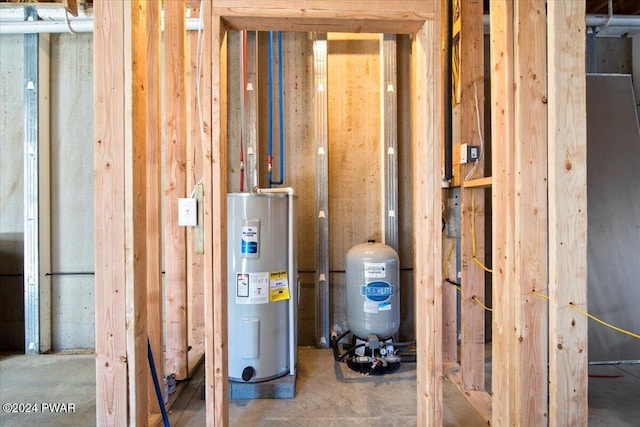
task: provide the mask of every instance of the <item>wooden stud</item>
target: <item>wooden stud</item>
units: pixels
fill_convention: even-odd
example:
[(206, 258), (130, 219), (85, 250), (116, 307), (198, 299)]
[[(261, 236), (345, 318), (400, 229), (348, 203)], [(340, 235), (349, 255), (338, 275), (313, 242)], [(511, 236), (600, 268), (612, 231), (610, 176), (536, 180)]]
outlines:
[[(417, 425), (422, 426), (435, 426), (442, 425), (443, 416), (442, 395), (442, 286), (442, 275), (441, 207), (442, 194), (440, 177), (443, 136), (442, 129), (435, 123), (442, 123), (442, 111), (439, 107), (442, 99), (439, 81), (441, 67), (440, 44), (441, 40), (440, 21), (424, 23), (422, 29), (415, 35), (412, 52), (412, 93), (416, 95), (413, 99), (412, 117), (413, 127), (412, 135), (413, 155), (413, 187), (414, 201), (413, 212), (414, 224), (416, 331), (418, 365), (417, 370)], [(439, 2), (433, 2), (434, 7), (439, 10)]]
[[(443, 363), (452, 363), (457, 364), (458, 360), (457, 299), (458, 289), (450, 283), (445, 280), (448, 279), (455, 282), (457, 279), (456, 248), (456, 238), (447, 236), (442, 237), (442, 263), (445, 268), (443, 269), (444, 273), (442, 289), (442, 307), (443, 313), (442, 328), (442, 339), (443, 343), (442, 352), (442, 357)], [(443, 193), (443, 200), (445, 196)]]
[(573, 305), (585, 310), (587, 306), (587, 261), (586, 117), (585, 36), (584, 28), (585, 2), (569, 2), (554, 0), (547, 3), (549, 64), (548, 69), (549, 165), (549, 371), (549, 426), (588, 425), (587, 387), (588, 377), (587, 318), (573, 309)]
[[(452, 363), (457, 364), (459, 358), (458, 349), (458, 293), (461, 288), (452, 286), (446, 279), (456, 282), (459, 280), (458, 273), (458, 238), (449, 236), (443, 233), (443, 250), (442, 254), (443, 258), (443, 267), (444, 274), (442, 288), (442, 308), (443, 312), (442, 327), (442, 340), (443, 344), (442, 353), (442, 359), (444, 363), (450, 364)], [(442, 17), (440, 21), (443, 38), (448, 37), (448, 32), (447, 18), (448, 12), (443, 6), (441, 11)], [(459, 149), (460, 143), (453, 147), (453, 159), (458, 159), (457, 165), (453, 163), (454, 179), (459, 179)], [(448, 70), (442, 67), (439, 77), (442, 82), (446, 82)], [(440, 52), (442, 65), (449, 60), (445, 54), (446, 49), (442, 48)], [(443, 191), (443, 198), (448, 204), (448, 199), (446, 199), (446, 190)], [(450, 8), (456, 6), (451, 2)], [(457, 145), (458, 151), (457, 156), (455, 149)], [(449, 96), (445, 92), (442, 96)], [(449, 90), (443, 87), (444, 92)], [(441, 158), (444, 159), (444, 150)], [(452, 186), (457, 186), (454, 181)]]
[(94, 159), (95, 163), (94, 184), (95, 189), (94, 198), (95, 275), (96, 303), (96, 416), (98, 425), (126, 425), (128, 421), (128, 410), (127, 353), (125, 331), (125, 257), (123, 252), (125, 247), (124, 188), (124, 136), (125, 132), (124, 115), (125, 97), (130, 88), (125, 88), (122, 74), (125, 68), (123, 51), (131, 48), (129, 43), (125, 43), (124, 34), (125, 19), (123, 2), (98, 2), (95, 6), (94, 52), (101, 52), (94, 58)]
[[(189, 100), (189, 137), (187, 143), (187, 188), (189, 193), (200, 181), (203, 176), (203, 123), (200, 118), (210, 116), (210, 105), (205, 105), (203, 101), (204, 70), (201, 61), (204, 56), (202, 49), (204, 44), (203, 34), (196, 31), (188, 33), (189, 53), (189, 81), (191, 82)], [(190, 348), (188, 355), (188, 374), (190, 378), (193, 371), (199, 364), (204, 354), (205, 323), (204, 318), (204, 271), (203, 254), (196, 251), (197, 229), (190, 226), (187, 230), (187, 280), (188, 308), (187, 312), (188, 334), (188, 344)], [(199, 220), (203, 209), (202, 200), (196, 197)], [(200, 230), (203, 224), (199, 224)], [(191, 11), (197, 13), (201, 11)]]
[[(211, 95), (211, 131), (210, 142), (203, 147), (204, 161), (203, 174), (205, 178), (205, 198), (207, 202), (205, 208), (205, 251), (205, 322), (206, 326), (205, 341), (205, 361), (207, 368), (205, 374), (207, 411), (206, 418), (208, 426), (227, 426), (229, 417), (228, 399), (227, 334), (227, 274), (226, 255), (227, 235), (226, 212), (227, 176), (226, 75), (226, 29), (220, 17), (213, 15), (205, 25), (205, 40), (210, 40), (210, 45), (205, 45), (205, 52), (211, 52), (211, 85), (207, 90)], [(207, 2), (206, 5), (204, 17), (209, 17)]]
[(513, 268), (515, 280), (509, 284), (514, 291), (513, 298), (515, 342), (513, 346), (515, 378), (511, 391), (514, 395), (516, 424), (545, 425), (548, 419), (547, 393), (548, 389), (548, 364), (547, 349), (548, 301), (532, 293), (546, 294), (548, 277), (547, 238), (548, 225), (547, 218), (547, 129), (546, 76), (547, 68), (545, 0), (514, 1), (514, 81), (516, 90), (512, 92), (515, 99), (515, 140), (508, 146), (514, 157), (511, 173), (514, 177), (515, 187), (512, 193), (515, 221), (515, 241), (510, 242), (515, 256)]
[[(460, 193), (461, 213), (460, 237), (461, 267), (461, 330), (460, 359), (463, 384), (465, 390), (485, 390), (485, 311), (473, 297), (485, 302), (485, 271), (472, 257), (486, 265), (485, 253), (485, 203), (484, 190), (463, 188)], [(460, 3), (460, 89), (460, 108), (461, 143), (482, 147), (483, 136), (478, 128), (478, 124), (484, 125), (484, 36), (482, 16), (484, 3), (480, 0), (467, 0)], [(474, 177), (482, 177), (484, 173), (484, 152), (477, 162), (460, 165), (460, 178), (461, 182), (474, 170)]]
[[(129, 424), (144, 425), (148, 420), (148, 400), (149, 366), (146, 349), (148, 345), (147, 324), (147, 212), (149, 205), (147, 195), (147, 131), (146, 127), (147, 109), (147, 66), (146, 0), (132, 0), (130, 4), (125, 5), (125, 17), (129, 14), (131, 18), (126, 20), (125, 29), (126, 38), (131, 41), (131, 48), (124, 50), (126, 68), (131, 67), (131, 77), (125, 70), (125, 84), (131, 88), (131, 100), (125, 98), (125, 214), (126, 219), (125, 230), (126, 247), (124, 256), (133, 258), (126, 261), (126, 313), (129, 415)], [(126, 114), (130, 101), (131, 115)]]
[(178, 198), (186, 197), (186, 156), (187, 122), (186, 47), (186, 0), (167, 0), (165, 4), (165, 131), (165, 258), (165, 292), (166, 306), (165, 310), (166, 350), (166, 374), (174, 373), (179, 380), (187, 378), (187, 308), (186, 233), (185, 228), (178, 225)]
[(94, 63), (95, 87), (95, 147), (94, 151), (96, 191), (95, 195), (96, 287), (96, 418), (99, 425), (147, 424), (148, 406), (147, 318), (147, 211), (154, 208), (147, 196), (147, 102), (147, 66), (146, 1), (135, 0), (129, 3), (111, 2), (95, 5), (96, 26), (94, 37), (94, 48), (105, 55), (97, 55)]
[(514, 196), (515, 183), (513, 173), (513, 150), (509, 149), (515, 138), (514, 120), (515, 110), (513, 93), (514, 83), (514, 54), (513, 1), (490, 1), (490, 25), (491, 85), (492, 161), (493, 180), (492, 193), (492, 225), (493, 233), (492, 242), (493, 292), (492, 303), (494, 308), (492, 326), (492, 403), (492, 424), (497, 426), (516, 425), (515, 413), (514, 397), (511, 392), (514, 385), (514, 370), (516, 369), (512, 350), (516, 345), (515, 341), (513, 311), (515, 239)]
[(545, 4), (544, 0), (533, 0), (525, 2), (492, 2), (492, 50), (492, 54), (493, 182), (493, 305), (494, 309), (493, 350), (493, 424), (503, 425), (532, 423), (538, 425), (547, 423), (547, 315), (546, 300), (533, 293), (545, 294), (547, 277), (547, 195), (546, 160), (547, 156), (546, 95)]
[[(156, 2), (148, 2), (146, 6), (147, 34), (146, 68), (147, 72), (146, 82), (147, 102), (146, 116), (147, 144), (146, 156), (147, 182), (147, 231), (146, 235), (147, 275), (147, 330), (156, 368), (156, 374), (159, 379), (163, 378), (164, 356), (162, 341), (163, 336), (162, 319), (162, 260), (161, 187), (161, 32), (161, 5)], [(153, 414), (160, 413), (160, 409), (156, 396), (153, 381), (149, 376), (148, 386), (149, 404), (149, 412)]]
[(492, 402), (491, 395), (485, 391), (466, 390), (464, 387), (460, 365), (456, 364), (445, 364), (444, 370), (447, 377), (456, 387), (469, 403), (478, 413), (487, 425), (491, 425), (492, 413)]

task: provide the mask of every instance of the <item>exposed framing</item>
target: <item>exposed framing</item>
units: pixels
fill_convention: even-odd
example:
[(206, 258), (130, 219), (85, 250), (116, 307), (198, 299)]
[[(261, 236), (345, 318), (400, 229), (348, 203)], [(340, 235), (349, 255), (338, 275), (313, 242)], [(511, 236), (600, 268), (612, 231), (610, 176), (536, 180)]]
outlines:
[[(203, 104), (212, 106), (205, 116), (203, 147), (205, 241), (204, 268), (207, 425), (228, 425), (226, 330), (226, 156), (226, 33), (228, 29), (402, 33), (412, 34), (412, 118), (416, 307), (416, 336), (418, 344), (417, 424), (433, 426), (442, 425), (442, 252), (440, 227), (441, 205), (440, 154), (442, 149), (441, 32), (441, 1), (350, 2), (338, 1), (247, 1), (242, 4), (229, 0), (203, 3), (204, 39), (202, 79)], [(141, 214), (158, 208), (152, 194), (139, 197), (151, 175), (140, 171), (136, 163), (148, 155), (144, 116), (146, 77), (134, 70), (133, 59), (146, 52), (146, 27), (159, 26), (159, 22), (140, 18), (146, 1), (96, 3), (95, 56), (96, 280), (96, 348), (97, 418), (100, 425), (144, 424), (148, 412), (146, 351), (148, 259), (138, 250), (151, 242), (140, 234), (150, 228), (149, 217)], [(568, 306), (586, 306), (586, 131), (583, 35), (584, 3), (549, 0), (547, 17), (549, 74), (548, 102), (549, 134), (538, 139), (535, 148), (549, 147), (549, 239), (540, 250), (549, 257), (549, 323), (536, 323), (534, 342), (549, 334), (549, 425), (584, 425), (587, 419), (586, 380), (586, 320)], [(492, 51), (502, 53), (493, 62), (495, 73), (493, 133), (505, 139), (504, 150), (494, 154), (493, 206), (503, 208), (502, 234), (494, 238), (494, 259), (511, 261), (494, 274), (494, 284), (529, 280), (518, 262), (517, 236), (524, 232), (530, 210), (521, 208), (516, 193), (520, 184), (514, 179), (520, 154), (515, 147), (519, 129), (527, 123), (515, 111), (531, 101), (513, 97), (517, 59), (514, 17), (526, 11), (519, 1), (492, 2)], [(527, 307), (512, 308), (530, 289), (524, 285), (516, 290), (505, 287), (494, 303), (496, 349), (504, 352), (493, 360), (498, 376), (493, 402), (493, 425), (518, 424), (517, 412), (523, 411), (525, 378), (521, 375), (530, 362), (518, 348), (521, 342), (513, 331), (529, 327), (527, 322), (541, 316), (527, 313)], [(565, 99), (572, 99), (572, 109), (565, 108)], [(520, 62), (526, 59), (525, 39)]]
[[(424, 362), (418, 364), (418, 418), (421, 425), (442, 425), (442, 345), (440, 331), (442, 322), (441, 273), (439, 268), (429, 268), (441, 264), (440, 217), (441, 184), (439, 175), (442, 135), (437, 125), (440, 114), (440, 97), (438, 87), (441, 62), (439, 51), (439, 2), (429, 1), (368, 2), (364, 5), (354, 2), (327, 1), (319, 2), (293, 1), (285, 4), (275, 1), (247, 1), (240, 7), (233, 1), (220, 1), (213, 4), (213, 20), (208, 37), (212, 37), (212, 100), (223, 99), (226, 94), (224, 79), (218, 79), (226, 70), (224, 42), (227, 29), (250, 30), (369, 32), (414, 34), (412, 62), (413, 122), (412, 142), (414, 159), (414, 237), (416, 242), (434, 242), (430, 246), (416, 244), (416, 295), (418, 359)], [(211, 232), (213, 248), (212, 281), (207, 281), (205, 315), (207, 322), (205, 359), (207, 368), (206, 375), (207, 425), (228, 425), (228, 408), (225, 341), (227, 328), (226, 315), (225, 263), (226, 234), (225, 208), (226, 198), (226, 116), (224, 108), (217, 108), (215, 101), (212, 116), (212, 175), (205, 174), (205, 181), (213, 184), (211, 197), (204, 198), (213, 202), (204, 210), (211, 209)], [(210, 259), (207, 255), (208, 244), (205, 249), (205, 260)]]

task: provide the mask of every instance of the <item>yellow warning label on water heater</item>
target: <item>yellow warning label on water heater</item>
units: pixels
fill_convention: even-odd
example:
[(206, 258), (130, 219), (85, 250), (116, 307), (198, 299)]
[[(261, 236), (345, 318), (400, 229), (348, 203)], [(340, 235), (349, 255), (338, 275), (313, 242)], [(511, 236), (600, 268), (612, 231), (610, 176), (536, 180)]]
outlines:
[(270, 285), (270, 301), (288, 300), (290, 297), (287, 272), (285, 271), (281, 271), (279, 272), (271, 272), (269, 281)]

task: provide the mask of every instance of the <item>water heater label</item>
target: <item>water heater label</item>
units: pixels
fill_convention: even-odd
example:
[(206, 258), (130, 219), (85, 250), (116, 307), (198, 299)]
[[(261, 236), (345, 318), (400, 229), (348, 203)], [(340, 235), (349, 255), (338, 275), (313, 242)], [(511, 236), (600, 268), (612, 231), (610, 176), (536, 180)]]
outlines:
[(237, 273), (236, 276), (236, 297), (241, 298), (249, 298), (249, 274), (243, 273)]
[(386, 263), (368, 263), (364, 262), (364, 275), (365, 279), (378, 279), (386, 277)]
[(269, 302), (269, 272), (259, 272), (255, 273), (236, 273), (236, 304), (265, 304)]
[(286, 271), (281, 271), (277, 272), (270, 272), (270, 301), (275, 301), (286, 300), (290, 298), (289, 291), (288, 280), (288, 276)]
[(259, 220), (253, 219), (243, 219), (241, 242), (241, 253), (244, 257), (251, 258), (257, 258), (259, 255)]
[(394, 290), (393, 286), (386, 282), (378, 281), (374, 281), (361, 286), (361, 295), (366, 297), (369, 300), (375, 302), (382, 302), (386, 301), (394, 294)]

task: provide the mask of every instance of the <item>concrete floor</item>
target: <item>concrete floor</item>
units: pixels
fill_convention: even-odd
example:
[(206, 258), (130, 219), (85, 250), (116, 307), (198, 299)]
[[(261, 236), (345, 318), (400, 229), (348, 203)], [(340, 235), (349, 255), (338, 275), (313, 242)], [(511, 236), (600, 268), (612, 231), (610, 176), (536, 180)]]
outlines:
[[(231, 400), (229, 408), (231, 426), (307, 426), (338, 427), (363, 425), (407, 426), (416, 425), (415, 365), (405, 363), (397, 373), (381, 377), (367, 377), (350, 371), (345, 365), (334, 363), (331, 351), (306, 348), (299, 348), (299, 369), (295, 400)], [(43, 355), (39, 356), (9, 355), (0, 356), (0, 404), (38, 404), (38, 412), (24, 414), (0, 412), (0, 426), (95, 426), (95, 368), (93, 355)], [(640, 365), (590, 366), (589, 393), (589, 426), (637, 426), (640, 418)], [(202, 365), (191, 381), (185, 383), (169, 414), (172, 427), (205, 426), (205, 402), (199, 398), (204, 369)], [(452, 383), (444, 379), (444, 426), (481, 426), (485, 423), (468, 404)], [(58, 406), (57, 410), (66, 409), (66, 413), (54, 413), (55, 406), (41, 404), (66, 403), (66, 407)]]

